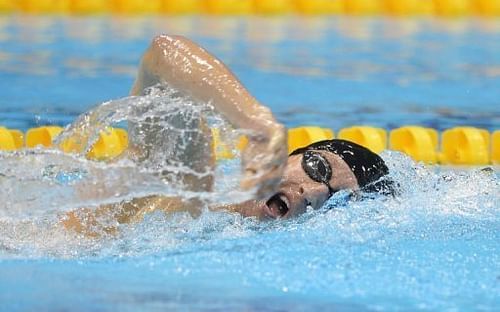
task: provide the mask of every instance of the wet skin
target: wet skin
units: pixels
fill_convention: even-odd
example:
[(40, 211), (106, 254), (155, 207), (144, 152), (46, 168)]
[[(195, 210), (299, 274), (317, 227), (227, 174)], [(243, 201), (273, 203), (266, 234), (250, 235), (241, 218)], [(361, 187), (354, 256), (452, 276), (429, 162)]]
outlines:
[[(290, 218), (305, 213), (309, 206), (313, 209), (320, 209), (329, 197), (329, 191), (327, 186), (323, 183), (317, 182), (310, 178), (303, 169), (301, 165), (303, 154), (289, 156), (287, 161), (282, 179), (279, 185), (278, 192), (267, 200), (252, 200), (227, 208), (238, 212), (245, 216), (254, 216), (260, 219)], [(347, 164), (336, 154), (325, 151), (315, 151), (326, 158), (332, 169), (332, 176), (329, 182), (330, 187), (336, 192), (343, 189), (355, 190), (359, 188), (356, 178)]]
[[(240, 185), (243, 190), (256, 189), (254, 200), (243, 203), (222, 207), (228, 210), (238, 212), (246, 216), (255, 216), (263, 218), (291, 217), (305, 212), (308, 206), (318, 209), (329, 197), (328, 187), (324, 184), (313, 181), (304, 171), (301, 165), (302, 155), (294, 155), (287, 158), (286, 149), (286, 132), (284, 126), (278, 123), (268, 108), (257, 101), (221, 61), (193, 42), (186, 38), (179, 36), (162, 35), (155, 38), (143, 57), (139, 71), (131, 93), (140, 95), (144, 88), (158, 84), (168, 85), (203, 102), (211, 102), (219, 112), (238, 128), (251, 130), (259, 135), (250, 137), (249, 144), (244, 150), (242, 158), (244, 177)], [(358, 186), (356, 178), (345, 162), (338, 156), (332, 153), (322, 151), (318, 152), (325, 157), (330, 164), (333, 174), (329, 184), (334, 191), (344, 189), (356, 189)], [(207, 155), (207, 159), (214, 158)]]
[[(237, 204), (209, 207), (214, 210), (225, 210), (239, 213), (246, 217), (256, 217), (261, 220), (270, 220), (295, 217), (306, 212), (308, 208), (317, 209), (321, 208), (328, 199), (330, 194), (327, 186), (323, 183), (315, 181), (308, 176), (302, 167), (302, 154), (288, 156), (283, 175), (277, 191), (274, 195), (265, 200), (252, 200)], [(68, 229), (72, 229), (80, 233), (84, 233), (90, 237), (99, 237), (102, 233), (115, 234), (118, 230), (114, 227), (99, 226), (101, 218), (108, 217), (121, 223), (128, 223), (136, 220), (141, 220), (145, 214), (158, 209), (171, 213), (178, 211), (188, 211), (194, 216), (200, 214), (199, 207), (201, 203), (197, 201), (191, 202), (184, 201), (179, 198), (169, 198), (153, 196), (145, 198), (136, 199), (128, 203), (122, 203), (102, 206), (96, 209), (84, 209), (68, 213), (62, 221), (63, 226)], [(357, 190), (359, 186), (356, 178), (350, 168), (338, 155), (325, 151), (315, 151), (326, 159), (332, 170), (332, 176), (328, 184), (334, 192), (342, 190)], [(101, 229), (95, 232), (94, 228)]]
[[(302, 214), (310, 207), (317, 210), (325, 203), (329, 196), (329, 188), (323, 183), (315, 181), (308, 176), (302, 167), (302, 155), (287, 156), (286, 132), (284, 126), (278, 123), (268, 108), (257, 101), (243, 86), (224, 64), (195, 43), (183, 37), (163, 35), (155, 38), (143, 57), (131, 94), (138, 95), (146, 88), (160, 84), (170, 86), (197, 101), (213, 104), (216, 110), (237, 128), (247, 130), (253, 134), (242, 154), (242, 167), (244, 175), (239, 187), (244, 190), (255, 189), (254, 200), (222, 207), (218, 205), (209, 208), (216, 210), (223, 209), (262, 219), (288, 218)], [(185, 210), (194, 216), (199, 215), (202, 204), (198, 199), (186, 200), (177, 197), (149, 196), (144, 198), (136, 198), (130, 201), (100, 206), (96, 209), (84, 208), (67, 213), (62, 220), (63, 227), (85, 234), (99, 236), (99, 229), (107, 233), (115, 233), (118, 228), (106, 224), (127, 223), (141, 220), (145, 214), (157, 210), (161, 210), (167, 213)], [(316, 151), (327, 160), (332, 170), (332, 176), (328, 184), (334, 192), (343, 189), (358, 190), (358, 183), (353, 173), (345, 162), (337, 155), (326, 151)], [(200, 147), (197, 153), (186, 153), (185, 163), (193, 164), (202, 158), (203, 168), (216, 165), (210, 149)], [(189, 184), (193, 191), (210, 191), (213, 186), (213, 179), (192, 179)], [(148, 145), (138, 139), (137, 148), (147, 150)], [(153, 130), (146, 136), (153, 139), (157, 137)], [(199, 140), (202, 147), (205, 140)]]

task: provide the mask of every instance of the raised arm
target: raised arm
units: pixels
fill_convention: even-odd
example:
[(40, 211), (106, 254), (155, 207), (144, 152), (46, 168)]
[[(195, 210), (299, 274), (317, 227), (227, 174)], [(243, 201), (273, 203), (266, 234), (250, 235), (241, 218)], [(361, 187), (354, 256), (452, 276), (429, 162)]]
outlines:
[(281, 176), (287, 155), (286, 132), (284, 126), (277, 122), (269, 109), (258, 102), (223, 63), (196, 44), (184, 37), (163, 35), (155, 38), (143, 57), (137, 78), (131, 91), (132, 95), (140, 95), (145, 88), (158, 84), (166, 84), (200, 101), (209, 102), (237, 128), (250, 130), (249, 143), (243, 153), (243, 165), (246, 177), (241, 185), (246, 189), (257, 187), (257, 197), (266, 197), (274, 191)]

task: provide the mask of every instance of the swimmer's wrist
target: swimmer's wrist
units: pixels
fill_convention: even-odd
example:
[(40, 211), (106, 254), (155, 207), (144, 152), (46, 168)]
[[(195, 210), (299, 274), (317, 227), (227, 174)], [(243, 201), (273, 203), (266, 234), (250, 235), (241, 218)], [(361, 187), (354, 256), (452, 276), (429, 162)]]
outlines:
[(285, 132), (285, 129), (283, 125), (277, 122), (275, 118), (270, 109), (264, 106), (260, 106), (257, 113), (253, 117), (254, 122), (253, 125), (254, 129), (260, 132), (263, 132), (266, 137), (269, 138), (275, 137), (275, 136)]
[(284, 141), (281, 143), (286, 143), (286, 129), (284, 125), (278, 123), (274, 123), (268, 130), (268, 136), (272, 142), (273, 140), (277, 141)]
[(270, 144), (274, 143), (275, 145), (280, 143), (285, 144), (286, 140), (286, 136), (284, 135), (286, 131), (284, 126), (280, 124), (271, 124), (267, 123), (265, 124), (260, 123), (252, 129), (254, 133), (250, 137), (253, 141), (261, 143)]

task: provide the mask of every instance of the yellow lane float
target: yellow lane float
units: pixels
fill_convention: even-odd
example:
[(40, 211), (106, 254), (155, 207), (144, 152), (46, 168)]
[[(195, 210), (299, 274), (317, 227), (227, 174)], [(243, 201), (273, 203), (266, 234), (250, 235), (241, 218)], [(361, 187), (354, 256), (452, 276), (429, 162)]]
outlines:
[(384, 10), (387, 13), (391, 15), (405, 16), (418, 15), (429, 15), (433, 14), (435, 10), (434, 1), (432, 0), (386, 0)]
[(317, 127), (300, 127), (296, 128), (288, 129), (288, 152), (290, 153), (299, 148), (304, 147), (312, 143), (324, 140), (333, 139), (334, 135), (333, 131), (329, 129)]
[(438, 149), (438, 134), (436, 130), (417, 126), (406, 126), (392, 130), (390, 134), (390, 148), (393, 150), (400, 151), (412, 157), (414, 160), (429, 163), (436, 163), (438, 160), (437, 147)]
[(492, 145), (491, 158), (491, 162), (494, 164), (500, 164), (500, 130), (496, 130), (498, 131), (493, 132), (492, 137)]
[(344, 3), (344, 7), (345, 13), (349, 14), (360, 15), (376, 15), (382, 13), (382, 0), (345, 0)]
[(108, 13), (110, 10), (110, 1), (106, 0), (71, 0), (70, 11), (75, 14), (97, 14)]
[(204, 7), (205, 13), (214, 14), (236, 14), (234, 15), (250, 14), (254, 13), (254, 9), (253, 0), (204, 0)]
[[(112, 159), (121, 154), (128, 146), (128, 134), (124, 129), (116, 128), (108, 128), (101, 132), (99, 138), (87, 155), (88, 158), (98, 160)], [(26, 139), (25, 146), (28, 148), (34, 148), (38, 146), (45, 147), (52, 147), (55, 138), (62, 132), (63, 128), (54, 126), (47, 126), (45, 127), (41, 127), (29, 129), (26, 133)], [(82, 152), (83, 146), (76, 138), (70, 138), (61, 143), (60, 148), (65, 152)]]
[(105, 160), (112, 159), (120, 155), (128, 146), (128, 134), (126, 130), (118, 128), (108, 128), (101, 132), (99, 138), (90, 151), (87, 155), (88, 158), (96, 160)]
[(17, 9), (16, 8), (13, 1), (11, 0), (0, 0), (0, 13), (8, 13), (13, 12)]
[(476, 1), (472, 1), (472, 7), (474, 12), (480, 15), (485, 16), (500, 16), (500, 0), (474, 0)]
[(197, 0), (163, 0), (162, 13), (173, 14), (195, 14), (200, 13), (202, 8), (201, 1)]
[(21, 131), (8, 129), (4, 127), (0, 127), (0, 150), (11, 151), (13, 151), (19, 149), (23, 147), (23, 134)]
[(366, 147), (375, 153), (379, 153), (386, 149), (387, 145), (387, 133), (384, 129), (372, 127), (362, 126), (353, 126), (355, 127), (345, 128), (340, 131), (338, 135), (338, 139), (343, 139), (351, 141)]
[(163, 13), (172, 14), (227, 14), (231, 15), (252, 14), (329, 14), (374, 15), (384, 14), (402, 16), (429, 15), (433, 14), (438, 16), (453, 17), (469, 15), (488, 16), (500, 16), (500, 0), (271, 0), (146, 0), (0, 0), (0, 13), (26, 12), (32, 14), (104, 14), (159, 14)]
[(291, 12), (293, 9), (292, 5), (290, 0), (271, 0), (273, 1), (265, 0), (255, 0), (254, 3), (254, 8), (256, 13), (261, 14), (285, 14)]
[(70, 5), (70, 0), (36, 0), (38, 1), (30, 0), (17, 0), (16, 5), (20, 11), (30, 13), (68, 13)]
[(344, 12), (344, 7), (343, 0), (295, 0), (295, 8), (298, 13), (305, 14), (340, 14)]
[(149, 0), (145, 1), (143, 0), (109, 0), (111, 7), (112, 12), (122, 14), (147, 14), (158, 13), (162, 11), (163, 4), (163, 0)]
[(437, 15), (448, 16), (462, 16), (468, 14), (472, 11), (471, 6), (472, 0), (435, 0), (435, 10)]
[[(439, 163), (453, 165), (475, 165), (500, 164), (500, 130), (494, 131), (491, 135), (487, 130), (470, 127), (457, 127), (445, 130), (441, 136), (441, 142), (439, 146), (439, 133), (434, 129), (417, 126), (404, 126), (391, 131), (389, 137), (389, 149), (400, 151), (410, 156), (415, 160), (431, 164)], [(29, 148), (42, 147), (53, 147), (54, 140), (61, 132), (63, 128), (55, 126), (46, 126), (29, 129), (24, 136), (21, 131), (0, 127), (0, 150), (7, 151), (12, 151), (25, 147)], [(87, 154), (88, 158), (96, 160), (109, 160), (118, 156), (128, 148), (128, 135), (126, 130), (119, 128), (110, 128), (101, 131), (98, 139)], [(366, 126), (354, 126), (339, 130), (338, 138), (352, 141), (364, 146), (377, 153), (381, 152), (387, 148), (387, 133), (384, 129)], [(335, 135), (331, 129), (311, 126), (305, 126), (288, 129), (288, 149), (289, 153), (297, 149), (319, 141), (333, 139)], [(247, 136), (241, 136), (235, 145), (225, 142), (219, 129), (211, 128), (215, 159), (231, 159), (248, 144)], [(87, 138), (80, 138), (76, 135), (65, 140), (57, 147), (67, 153), (82, 153)]]
[(230, 146), (221, 140), (220, 132), (220, 128), (211, 128), (212, 138), (212, 150), (214, 151), (216, 159), (231, 159), (235, 157), (233, 152)]
[(442, 135), (441, 150), (440, 162), (444, 164), (465, 165), (485, 165), (489, 163), (489, 150), (490, 136), (487, 130), (470, 127), (457, 127), (451, 129), (445, 130)]
[(53, 142), (56, 137), (62, 132), (63, 128), (55, 126), (44, 126), (46, 127), (41, 127), (29, 129), (26, 133), (26, 140), (25, 145), (29, 148), (33, 148), (39, 146), (48, 147), (52, 147)]

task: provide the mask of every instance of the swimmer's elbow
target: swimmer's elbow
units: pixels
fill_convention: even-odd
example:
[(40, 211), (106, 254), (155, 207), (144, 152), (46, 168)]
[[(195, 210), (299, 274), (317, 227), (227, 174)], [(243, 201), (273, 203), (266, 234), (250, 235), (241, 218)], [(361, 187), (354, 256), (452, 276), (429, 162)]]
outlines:
[(157, 49), (163, 50), (178, 49), (180, 46), (185, 44), (191, 42), (190, 40), (183, 36), (179, 35), (172, 35), (162, 34), (164, 35), (159, 35), (153, 38), (151, 45), (151, 48), (156, 50)]

